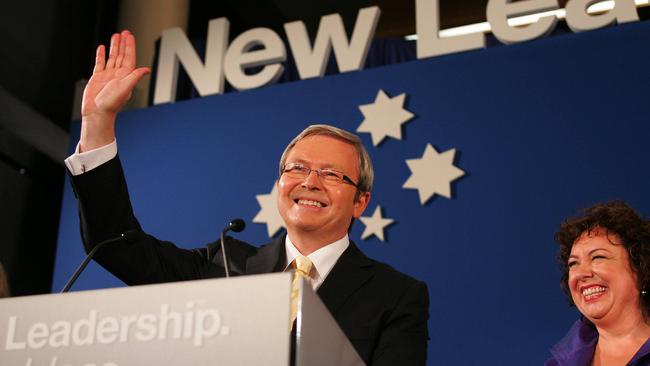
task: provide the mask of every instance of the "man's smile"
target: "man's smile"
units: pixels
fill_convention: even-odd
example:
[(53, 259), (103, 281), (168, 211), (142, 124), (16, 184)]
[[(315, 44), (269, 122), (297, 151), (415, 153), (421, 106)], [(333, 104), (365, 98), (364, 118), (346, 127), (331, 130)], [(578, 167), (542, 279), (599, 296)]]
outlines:
[(314, 206), (315, 207), (322, 208), (327, 206), (327, 205), (321, 202), (313, 200), (303, 199), (298, 199), (294, 200), (294, 202), (300, 205)]

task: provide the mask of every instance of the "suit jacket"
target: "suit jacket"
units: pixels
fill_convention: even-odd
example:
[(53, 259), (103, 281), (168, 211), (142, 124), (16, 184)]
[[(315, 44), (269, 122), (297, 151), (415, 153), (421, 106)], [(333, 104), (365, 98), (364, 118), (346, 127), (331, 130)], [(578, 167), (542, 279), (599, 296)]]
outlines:
[[(428, 306), (428, 292), (425, 284), (399, 272), (387, 265), (368, 258), (352, 243), (341, 256), (319, 289), (317, 293), (367, 365), (424, 365), (426, 361)], [(105, 268), (129, 285), (144, 284), (221, 277), (225, 275), (219, 245), (215, 242), (206, 247), (192, 250), (182, 249), (169, 242), (160, 240), (143, 232), (133, 212), (119, 158), (116, 158), (84, 174), (71, 177), (75, 194), (78, 199), (82, 236), (87, 252), (102, 241), (115, 238), (126, 232), (125, 239), (98, 250), (95, 259)], [(283, 236), (259, 248), (229, 237), (225, 240), (230, 272), (234, 275), (270, 273), (283, 270), (286, 259)], [(211, 260), (207, 260), (209, 251)]]

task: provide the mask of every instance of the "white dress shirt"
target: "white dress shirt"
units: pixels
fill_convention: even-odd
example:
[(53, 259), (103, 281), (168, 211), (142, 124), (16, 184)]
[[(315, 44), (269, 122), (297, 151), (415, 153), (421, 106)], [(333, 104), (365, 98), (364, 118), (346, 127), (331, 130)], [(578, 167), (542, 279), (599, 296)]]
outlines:
[[(340, 257), (349, 245), (349, 238), (347, 234), (344, 237), (313, 252), (307, 256), (312, 261), (313, 265), (311, 284), (314, 291), (318, 290)], [(285, 240), (286, 262), (285, 271), (290, 270), (290, 265), (297, 256), (301, 255), (292, 242), (288, 234)]]

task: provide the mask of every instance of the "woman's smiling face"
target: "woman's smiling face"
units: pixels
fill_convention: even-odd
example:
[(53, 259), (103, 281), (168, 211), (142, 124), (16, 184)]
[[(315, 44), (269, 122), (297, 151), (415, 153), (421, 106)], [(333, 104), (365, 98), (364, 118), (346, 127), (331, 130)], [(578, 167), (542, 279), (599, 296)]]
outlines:
[(580, 312), (596, 325), (603, 324), (612, 324), (633, 312), (641, 313), (640, 298), (640, 291), (637, 285), (637, 276), (630, 263), (628, 253), (619, 236), (601, 228), (596, 228), (589, 231), (583, 232), (576, 240), (572, 247), (570, 256), (568, 261), (569, 271), (568, 283), (572, 298)]

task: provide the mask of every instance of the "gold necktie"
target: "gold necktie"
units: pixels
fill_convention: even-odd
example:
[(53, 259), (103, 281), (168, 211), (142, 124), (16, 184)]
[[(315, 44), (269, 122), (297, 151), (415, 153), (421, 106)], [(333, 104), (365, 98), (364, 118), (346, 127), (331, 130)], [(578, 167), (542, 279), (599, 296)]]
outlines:
[(293, 323), (296, 319), (297, 316), (299, 280), (301, 278), (307, 279), (306, 283), (310, 283), (311, 278), (310, 275), (311, 269), (312, 271), (313, 264), (309, 258), (305, 256), (300, 255), (290, 264), (295, 270), (293, 279), (292, 283), (291, 296), (291, 315), (290, 319), (289, 328), (291, 330)]

